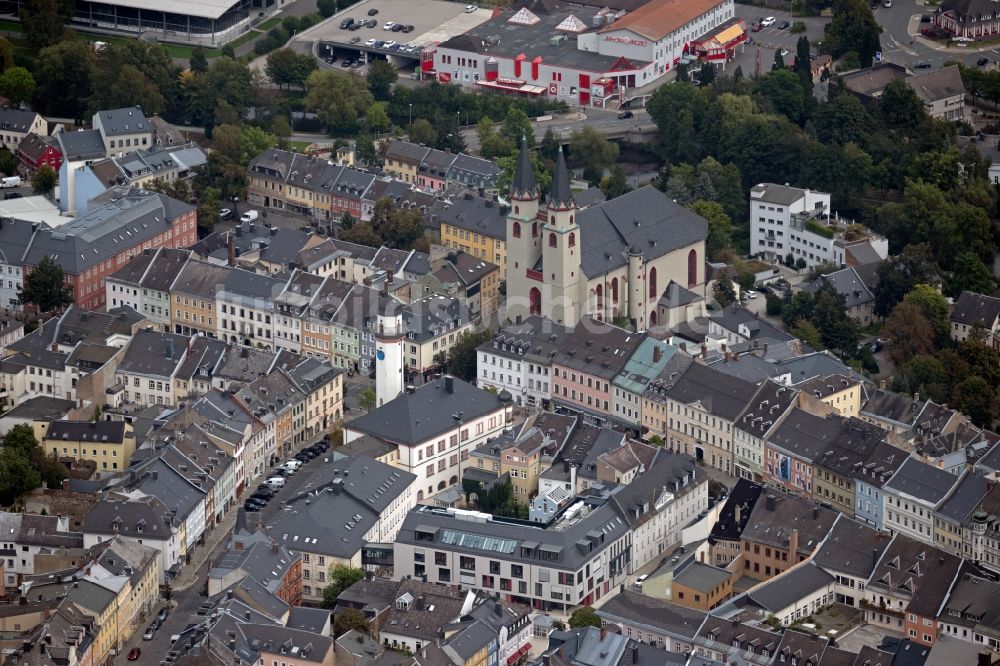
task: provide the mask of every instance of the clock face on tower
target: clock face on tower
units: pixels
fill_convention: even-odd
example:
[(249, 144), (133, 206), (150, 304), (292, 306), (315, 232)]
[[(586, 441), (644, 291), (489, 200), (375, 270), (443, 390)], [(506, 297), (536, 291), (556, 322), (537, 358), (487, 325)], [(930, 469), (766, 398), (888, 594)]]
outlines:
[(385, 356), (384, 351), (380, 349), (381, 350), (377, 350), (376, 355), (377, 360), (382, 362), (385, 358)]

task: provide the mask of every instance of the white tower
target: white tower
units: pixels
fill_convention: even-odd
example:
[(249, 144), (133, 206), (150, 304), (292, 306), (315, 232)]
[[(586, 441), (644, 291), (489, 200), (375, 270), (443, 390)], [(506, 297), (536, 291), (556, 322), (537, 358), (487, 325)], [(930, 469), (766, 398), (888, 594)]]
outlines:
[(402, 392), (404, 384), (403, 377), (403, 340), (405, 336), (403, 329), (401, 312), (377, 314), (377, 328), (375, 333), (376, 361), (376, 403), (378, 407), (396, 398)]

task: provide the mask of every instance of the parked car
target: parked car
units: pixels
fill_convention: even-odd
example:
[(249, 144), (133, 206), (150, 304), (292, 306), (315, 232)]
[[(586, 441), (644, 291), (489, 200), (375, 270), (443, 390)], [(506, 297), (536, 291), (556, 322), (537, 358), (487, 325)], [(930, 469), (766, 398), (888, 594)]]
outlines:
[(757, 292), (753, 291), (749, 291), (745, 293), (748, 300), (753, 300), (757, 298), (758, 296)]
[(927, 61), (920, 61), (914, 65), (914, 69), (928, 69), (932, 67), (931, 63)]
[(145, 631), (143, 635), (143, 640), (149, 641), (153, 639), (158, 628), (154, 625), (150, 625)]
[(637, 589), (641, 589), (643, 583), (649, 576), (648, 574), (644, 574), (636, 579), (632, 586)]
[(251, 497), (258, 497), (266, 501), (268, 501), (273, 498), (276, 494), (274, 490), (265, 484), (261, 484)]
[(4, 200), (16, 199), (17, 198), (22, 198), (23, 195), (17, 192), (9, 192), (4, 194)]
[(378, 23), (376, 19), (370, 19), (366, 21), (364, 25), (368, 28), (372, 28), (376, 27)]
[(787, 21), (783, 21), (782, 23), (777, 26), (779, 30), (784, 30), (789, 28), (791, 24)]
[(127, 656), (127, 661), (136, 661), (140, 658), (141, 654), (141, 649), (138, 647), (133, 647), (129, 652)]
[(162, 623), (168, 618), (169, 614), (169, 608), (164, 606), (158, 613), (156, 617), (157, 622)]
[(384, 49), (391, 49), (396, 45), (396, 41), (392, 40), (388, 40), (384, 45)]
[(295, 471), (304, 464), (300, 461), (293, 459), (285, 462), (282, 466), (287, 470)]
[(246, 512), (252, 513), (259, 512), (262, 507), (263, 509), (263, 504), (251, 499), (247, 499), (244, 504), (243, 507)]
[(759, 22), (762, 27), (769, 27), (775, 24), (776, 20), (774, 16), (766, 17)]
[(340, 26), (341, 29), (348, 29), (355, 21), (351, 18), (346, 18), (341, 21)]
[(467, 13), (472, 13), (478, 10), (478, 4), (470, 4), (465, 7), (464, 12)]
[(414, 26), (409, 24), (405, 26), (404, 27), (402, 31), (405, 33), (409, 33), (413, 31), (414, 30)]
[(233, 214), (232, 210), (228, 208), (221, 208), (219, 215), (220, 219), (224, 220), (228, 220), (232, 218)]
[(920, 21), (922, 23), (929, 23), (932, 21), (932, 17), (929, 15), (927, 15), (926, 14), (921, 16)]
[(782, 57), (786, 57), (789, 53), (788, 49), (782, 49), (780, 52), (780, 53)]
[(253, 222), (257, 220), (259, 216), (259, 212), (255, 210), (246, 211), (241, 217), (240, 220), (241, 223), (248, 223)]
[(267, 485), (275, 489), (281, 488), (285, 485), (286, 481), (284, 477), (280, 476), (269, 477), (266, 481)]
[(893, 4), (893, 0), (884, 0), (884, 7), (887, 8), (891, 8)]
[(373, 8), (368, 10), (367, 15), (370, 16), (374, 16), (378, 14), (379, 10), (375, 8)]
[(388, 31), (392, 30), (393, 26), (396, 25), (395, 22), (391, 21), (387, 21), (383, 26), (383, 30)]
[(634, 118), (634, 112), (626, 110), (621, 112), (617, 115), (618, 119), (629, 119)]
[(348, 42), (351, 44), (356, 44), (360, 42), (361, 38), (357, 36), (355, 36)]
[(989, 59), (985, 57), (984, 57), (977, 59), (977, 66), (982, 67), (988, 65), (989, 61)]
[(371, 47), (375, 45), (377, 41), (373, 38), (369, 39), (365, 42), (365, 46)]
[(763, 27), (761, 23), (755, 23), (752, 28), (752, 32), (757, 32), (761, 31), (762, 27)]
[(351, 59), (344, 59), (339, 65), (343, 68), (349, 68), (351, 63)]

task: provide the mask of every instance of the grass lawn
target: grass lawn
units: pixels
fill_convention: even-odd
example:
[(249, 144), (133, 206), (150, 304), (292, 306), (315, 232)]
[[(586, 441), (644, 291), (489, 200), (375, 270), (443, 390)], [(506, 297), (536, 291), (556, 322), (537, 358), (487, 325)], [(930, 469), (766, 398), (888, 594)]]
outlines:
[(0, 30), (4, 31), (22, 33), (23, 29), (19, 22), (4, 21), (0, 21)]
[(289, 144), (291, 150), (301, 153), (305, 153), (308, 147), (313, 142), (303, 141), (290, 141)]
[(255, 28), (262, 31), (266, 31), (276, 26), (281, 24), (282, 19), (278, 17), (272, 17), (262, 23)]

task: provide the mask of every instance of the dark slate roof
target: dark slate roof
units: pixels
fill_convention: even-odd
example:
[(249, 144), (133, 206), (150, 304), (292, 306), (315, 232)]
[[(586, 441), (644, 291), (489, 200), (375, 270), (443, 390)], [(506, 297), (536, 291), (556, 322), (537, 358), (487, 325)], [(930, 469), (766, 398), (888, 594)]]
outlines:
[(706, 239), (708, 233), (706, 220), (674, 202), (654, 187), (646, 186), (601, 204), (579, 211), (576, 218), (583, 234), (581, 268), (591, 278), (626, 265), (629, 248), (636, 247), (641, 249), (647, 262), (672, 251)]
[(891, 541), (891, 536), (854, 520), (850, 520), (845, 516), (840, 516), (813, 559), (817, 565), (834, 574), (842, 573), (867, 580), (873, 572), (880, 557)]
[(747, 406), (734, 423), (736, 427), (758, 438), (763, 438), (772, 427), (777, 419), (789, 409), (796, 400), (797, 391), (775, 381), (766, 381), (758, 388), (756, 392), (749, 400)]
[(83, 441), (109, 443), (122, 443), (127, 435), (124, 421), (59, 421), (51, 421), (43, 439), (54, 440)]
[(431, 149), (427, 147), (406, 141), (394, 139), (390, 142), (385, 155), (386, 158), (410, 162), (417, 164), (421, 162)]
[(741, 645), (754, 644), (757, 654), (766, 649), (772, 656), (780, 643), (782, 635), (768, 630), (763, 626), (757, 627), (746, 625), (738, 621), (712, 615), (708, 615), (696, 638), (696, 643), (708, 646), (717, 651), (728, 655), (733, 646), (734, 640), (739, 640)]
[(147, 328), (138, 332), (130, 342), (118, 368), (119, 373), (126, 373), (165, 377), (171, 376), (178, 366), (186, 350), (189, 337)]
[(996, 10), (994, 5), (991, 0), (945, 0), (940, 7), (940, 12), (953, 12), (960, 17), (987, 16), (992, 16)]
[(799, 554), (808, 556), (828, 534), (835, 521), (840, 514), (793, 495), (779, 493), (774, 499), (774, 511), (767, 509), (771, 497), (765, 497), (756, 503), (749, 520), (741, 535), (744, 540), (778, 547), (784, 549), (788, 549), (791, 530), (798, 530)]
[(574, 199), (578, 207), (582, 209), (607, 202), (607, 197), (599, 187), (592, 186), (587, 189), (576, 193)]
[(956, 302), (950, 318), (952, 322), (971, 326), (978, 322), (987, 328), (991, 327), (1000, 315), (1000, 298), (985, 295), (963, 290)]
[(38, 112), (27, 110), (22, 110), (15, 108), (2, 108), (0, 111), (0, 124), (9, 131), (21, 133), (27, 132), (31, 125), (38, 116)]
[(214, 300), (217, 292), (225, 285), (228, 277), (233, 269), (227, 266), (219, 266), (205, 262), (192, 260), (187, 263), (177, 275), (171, 287), (171, 291), (187, 295), (202, 297)]
[(267, 246), (262, 249), (260, 253), (261, 260), (281, 265), (286, 266), (295, 260), (296, 256), (306, 245), (312, 236), (312, 232), (306, 232), (299, 229), (279, 228), (267, 238)]
[(710, 533), (710, 540), (739, 540), (756, 504), (764, 490), (764, 486), (740, 477), (730, 492)]
[(820, 277), (807, 285), (803, 290), (815, 293), (823, 283), (831, 285), (836, 292), (845, 298), (846, 307), (851, 308), (860, 306), (874, 301), (874, 296), (852, 267), (848, 267)]
[(657, 305), (668, 308), (673, 308), (704, 300), (703, 297), (683, 287), (671, 279)]
[(828, 573), (810, 561), (801, 566), (791, 569), (783, 575), (772, 579), (763, 585), (752, 590), (747, 593), (750, 600), (767, 611), (774, 613), (786, 608), (801, 599), (829, 584), (834, 578)]
[(629, 590), (625, 590), (607, 600), (597, 611), (599, 616), (605, 621), (635, 626), (649, 631), (660, 632), (692, 640), (706, 617), (705, 612), (676, 605), (669, 602), (633, 592)]
[(926, 618), (936, 618), (961, 565), (962, 559), (925, 543), (897, 534), (883, 555), (868, 584), (869, 589), (885, 589), (896, 595), (910, 596), (910, 602), (906, 610)]
[(451, 379), (453, 389), (450, 393), (446, 387), (449, 379), (443, 378), (416, 388), (413, 393), (404, 393), (395, 399), (378, 408), (351, 421), (347, 426), (348, 430), (369, 434), (393, 443), (414, 445), (454, 428), (458, 422), (454, 416), (461, 414), (463, 423), (504, 409), (496, 396), (458, 378)]
[(817, 666), (821, 664), (826, 665), (825, 656), (829, 643), (825, 637), (788, 628), (784, 632), (777, 653), (779, 655), (777, 663), (793, 663), (805, 666)]
[(908, 495), (933, 505), (945, 498), (958, 481), (957, 477), (948, 472), (914, 458), (907, 458), (890, 480), (884, 486), (885, 490)]
[(628, 331), (604, 322), (583, 317), (565, 338), (559, 351), (553, 359), (553, 363), (604, 378), (610, 381), (616, 377), (645, 338), (645, 334)]
[(569, 329), (537, 315), (533, 315), (517, 324), (509, 324), (500, 329), (492, 341), (484, 343), (479, 347), (479, 351), (514, 359), (523, 359), (548, 365), (561, 346), (564, 337)]
[(908, 426), (912, 425), (924, 406), (925, 402), (914, 400), (908, 396), (883, 389), (866, 387), (867, 399), (861, 409), (861, 413), (898, 423), (903, 426)]
[(38, 396), (24, 402), (4, 413), (3, 418), (13, 421), (54, 420), (63, 418), (76, 407), (75, 401), (43, 396)]
[(794, 203), (803, 197), (803, 190), (799, 188), (771, 183), (762, 183), (751, 188), (751, 200), (780, 205), (788, 206)]
[(493, 161), (461, 153), (456, 156), (454, 161), (451, 166), (451, 170), (459, 170), (490, 178), (496, 178), (501, 174), (502, 170)]
[(61, 132), (57, 136), (60, 151), (66, 160), (73, 161), (102, 158), (106, 156), (106, 150), (102, 135), (98, 129), (70, 132)]
[(841, 361), (834, 356), (828, 351), (815, 352), (792, 358), (777, 361), (776, 365), (784, 372), (791, 374), (791, 380), (793, 384), (818, 376), (827, 376), (835, 374), (846, 374), (852, 377), (864, 379)]
[(969, 517), (986, 495), (989, 489), (990, 482), (983, 477), (972, 473), (965, 473), (954, 488), (950, 496), (937, 508), (936, 513), (959, 524)]
[(328, 610), (299, 606), (290, 608), (286, 626), (295, 629), (299, 629), (321, 635), (326, 624), (330, 622), (331, 615)]
[(494, 239), (506, 240), (506, 222), (509, 208), (491, 199), (479, 197), (467, 192), (460, 197), (455, 199), (452, 203), (438, 202), (431, 209), (431, 217), (438, 222), (484, 235)]
[(56, 143), (51, 137), (42, 137), (31, 131), (22, 139), (17, 148), (17, 153), (22, 153), (30, 159), (37, 162), (47, 148)]
[(698, 402), (707, 412), (730, 421), (735, 421), (748, 405), (750, 400), (758, 390), (756, 385), (724, 374), (708, 366), (696, 362), (688, 365), (687, 369), (671, 383), (668, 379), (663, 388), (668, 397), (682, 404), (688, 405)]
[(140, 286), (140, 282), (143, 276), (153, 261), (159, 249), (155, 250), (147, 248), (140, 253), (134, 256), (122, 267), (113, 273), (107, 276), (107, 279), (128, 284), (135, 286)]
[(126, 536), (158, 540), (168, 539), (172, 533), (170, 512), (160, 499), (154, 497), (148, 497), (133, 501), (101, 500), (92, 507), (84, 520), (83, 533), (110, 534), (120, 533)]
[(478, 653), (491, 643), (497, 639), (497, 632), (482, 621), (476, 620), (466, 624), (448, 640), (444, 647), (445, 652), (451, 652), (458, 656), (461, 663), (468, 663)]
[(469, 320), (469, 310), (458, 298), (449, 298), (439, 295), (434, 295), (411, 303), (403, 308), (402, 317), (404, 327), (407, 332), (407, 339), (424, 342), (467, 324)]
[(735, 303), (730, 307), (723, 308), (716, 316), (712, 317), (712, 321), (722, 328), (739, 334), (742, 324), (750, 335), (744, 337), (763, 341), (789, 341), (795, 337), (779, 329), (750, 310)]
[(528, 145), (525, 137), (522, 137), (518, 159), (512, 181), (511, 194), (516, 198), (529, 199), (538, 196), (539, 190), (534, 173)]
[(693, 562), (679, 572), (675, 572), (673, 578), (674, 582), (707, 594), (730, 578), (731, 573), (723, 569), (699, 562)]
[(151, 132), (151, 128), (141, 108), (137, 106), (116, 109), (99, 111), (96, 115), (100, 117), (101, 126), (105, 135), (109, 137), (146, 132)]
[(925, 104), (932, 104), (937, 101), (965, 94), (965, 88), (957, 65), (938, 68), (916, 73), (906, 81)]

